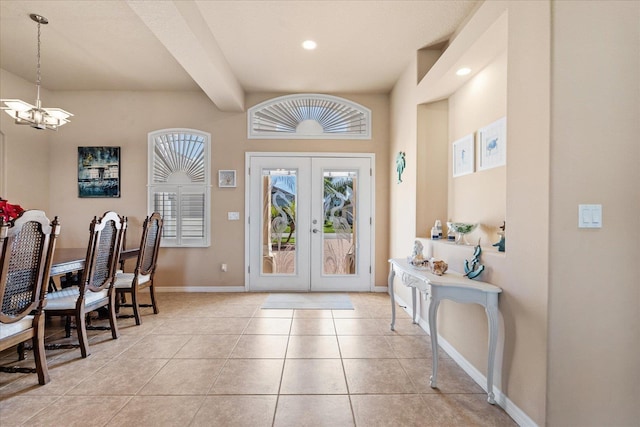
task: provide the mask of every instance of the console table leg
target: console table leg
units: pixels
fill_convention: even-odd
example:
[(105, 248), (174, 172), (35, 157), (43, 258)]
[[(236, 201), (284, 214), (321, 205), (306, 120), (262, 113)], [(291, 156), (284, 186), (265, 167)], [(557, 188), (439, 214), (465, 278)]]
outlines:
[(417, 324), (417, 306), (416, 302), (417, 298), (417, 291), (415, 287), (412, 287), (412, 322), (413, 324)]
[(488, 404), (496, 404), (493, 391), (493, 376), (495, 355), (497, 343), (498, 310), (497, 307), (497, 294), (494, 294), (496, 298), (495, 305), (489, 304), (485, 309), (487, 315), (488, 321), (489, 342), (488, 357), (487, 382)]
[(432, 374), (430, 378), (430, 388), (437, 388), (438, 353), (437, 332), (436, 318), (437, 320), (437, 310), (439, 305), (439, 301), (435, 301), (431, 296), (429, 299), (429, 307), (428, 311), (429, 323), (429, 331), (431, 340), (432, 350)]
[(395, 331), (396, 306), (395, 306), (394, 283), (395, 272), (392, 263), (390, 266), (390, 270), (388, 278), (388, 287), (390, 295), (391, 304), (392, 312), (392, 318), (390, 327), (391, 331)]

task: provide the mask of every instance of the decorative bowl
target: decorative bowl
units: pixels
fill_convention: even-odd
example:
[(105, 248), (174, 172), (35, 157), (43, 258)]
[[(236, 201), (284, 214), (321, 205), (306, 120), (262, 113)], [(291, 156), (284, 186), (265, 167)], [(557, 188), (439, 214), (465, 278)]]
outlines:
[(454, 222), (447, 222), (447, 227), (452, 230), (457, 234), (456, 239), (456, 244), (462, 244), (466, 245), (470, 244), (465, 240), (465, 235), (472, 232), (477, 228), (478, 224), (476, 223)]

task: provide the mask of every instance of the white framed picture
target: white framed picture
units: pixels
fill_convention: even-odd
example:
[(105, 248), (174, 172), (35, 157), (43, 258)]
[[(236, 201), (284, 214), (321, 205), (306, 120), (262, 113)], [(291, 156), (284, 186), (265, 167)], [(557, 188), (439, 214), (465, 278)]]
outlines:
[(218, 187), (236, 187), (236, 170), (218, 170)]
[(479, 170), (484, 170), (506, 165), (506, 151), (507, 147), (506, 128), (506, 117), (502, 117), (496, 121), (478, 130), (479, 146), (478, 148), (480, 152), (479, 159)]
[(469, 134), (458, 140), (453, 143), (453, 177), (457, 177), (473, 173), (475, 170), (475, 147), (473, 134)]

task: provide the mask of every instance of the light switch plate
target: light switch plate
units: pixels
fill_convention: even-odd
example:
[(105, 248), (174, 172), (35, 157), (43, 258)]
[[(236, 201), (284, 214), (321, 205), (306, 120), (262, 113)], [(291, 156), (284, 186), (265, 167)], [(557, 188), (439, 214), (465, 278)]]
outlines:
[(239, 212), (228, 212), (228, 220), (233, 221), (238, 220), (240, 219), (240, 215)]
[(602, 228), (602, 204), (580, 204), (578, 211), (578, 228)]

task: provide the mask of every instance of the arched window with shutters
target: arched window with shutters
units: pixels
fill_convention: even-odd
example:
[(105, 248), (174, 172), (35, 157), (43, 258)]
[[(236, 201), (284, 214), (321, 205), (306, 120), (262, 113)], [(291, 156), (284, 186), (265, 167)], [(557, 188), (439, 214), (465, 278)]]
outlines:
[(205, 247), (210, 245), (210, 133), (189, 129), (165, 129), (149, 133), (148, 138), (149, 175), (148, 180), (148, 212), (158, 212), (162, 215), (164, 223), (163, 229), (162, 246), (187, 247)]

